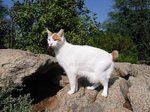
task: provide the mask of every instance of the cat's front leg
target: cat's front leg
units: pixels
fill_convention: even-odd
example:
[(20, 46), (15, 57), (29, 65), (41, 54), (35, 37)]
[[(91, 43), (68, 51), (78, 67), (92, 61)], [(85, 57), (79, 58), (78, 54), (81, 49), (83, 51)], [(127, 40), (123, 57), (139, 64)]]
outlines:
[(70, 91), (69, 89), (68, 94), (71, 94), (75, 93), (78, 89), (78, 84), (77, 79), (75, 74), (71, 73), (66, 75), (68, 75), (69, 82), (70, 84)]

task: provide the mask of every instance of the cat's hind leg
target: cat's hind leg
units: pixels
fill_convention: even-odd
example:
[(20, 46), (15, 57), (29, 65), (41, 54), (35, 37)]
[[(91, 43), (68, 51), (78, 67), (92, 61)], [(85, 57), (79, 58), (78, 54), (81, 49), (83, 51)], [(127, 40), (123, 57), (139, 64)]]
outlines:
[(95, 83), (94, 85), (86, 87), (88, 90), (93, 90), (97, 88), (100, 84), (101, 83)]
[(101, 94), (102, 96), (107, 97), (108, 93), (108, 87), (109, 79), (113, 70), (114, 65), (113, 64), (112, 62), (110, 66), (108, 67), (110, 68), (106, 68), (108, 69), (100, 73), (99, 71), (100, 76), (99, 74), (99, 79), (100, 83), (103, 85), (103, 90)]
[(108, 86), (109, 78), (107, 78), (106, 72), (102, 72), (104, 73), (101, 73), (100, 78), (100, 80), (99, 78), (101, 85), (102, 83), (103, 89), (103, 90), (101, 94), (103, 97), (107, 97), (108, 93)]
[(103, 92), (100, 94), (104, 97), (107, 97), (108, 93), (108, 82), (104, 82), (102, 83), (103, 87)]

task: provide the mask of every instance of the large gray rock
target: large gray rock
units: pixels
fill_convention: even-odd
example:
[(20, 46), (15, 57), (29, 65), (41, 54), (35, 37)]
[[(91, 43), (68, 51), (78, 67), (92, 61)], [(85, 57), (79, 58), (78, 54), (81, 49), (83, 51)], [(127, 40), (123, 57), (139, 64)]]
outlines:
[[(66, 82), (62, 80), (67, 79), (61, 74), (63, 74), (63, 70), (58, 64), (55, 58), (48, 55), (42, 54), (33, 54), (33, 53), (20, 50), (8, 49), (0, 49), (0, 88), (1, 86), (3, 87), (6, 82), (8, 82), (7, 85), (10, 84), (12, 84), (12, 82), (19, 83), (23, 84), (25, 86), (23, 86), (21, 91), (14, 91), (11, 93), (15, 96), (30, 93), (30, 95), (34, 100), (33, 99), (34, 102), (33, 103), (41, 102), (43, 100), (44, 102), (45, 100), (47, 104), (45, 105), (49, 105), (52, 101), (53, 102), (50, 108), (54, 108), (57, 103), (57, 98), (56, 101), (54, 95), (62, 88), (59, 86), (64, 86)], [(43, 108), (46, 106), (37, 105), (38, 108)], [(52, 99), (46, 100), (44, 99), (48, 97)], [(39, 103), (42, 104), (44, 103)]]
[(145, 77), (150, 78), (150, 66), (146, 65), (144, 65), (132, 64), (131, 69), (132, 73), (131, 71), (132, 76), (137, 77), (141, 77), (141, 75), (144, 79)]
[(68, 95), (67, 92), (69, 89), (69, 85), (66, 86), (58, 92), (56, 96), (59, 103), (57, 108), (54, 110), (57, 112), (63, 112), (61, 111), (70, 112), (105, 112), (113, 110), (117, 110), (114, 112), (120, 112), (121, 109), (124, 112), (130, 112), (132, 111), (123, 106), (124, 105), (126, 101), (124, 96), (120, 88), (120, 85), (123, 81), (124, 83), (123, 85), (127, 84), (126, 83), (125, 79), (121, 78), (114, 78), (110, 80), (110, 83), (109, 94), (107, 98), (105, 98), (101, 96), (102, 88), (101, 86), (95, 90), (88, 90), (83, 87), (80, 87), (79, 91), (72, 95)]
[(140, 65), (132, 64), (131, 68), (132, 74), (131, 72), (132, 76), (128, 78), (130, 79), (128, 81), (129, 89), (127, 96), (131, 104), (132, 108), (134, 112), (150, 112), (150, 66), (144, 65)]
[(132, 108), (134, 112), (150, 112), (150, 79), (147, 79), (143, 80), (143, 78), (131, 77), (129, 79), (130, 88), (129, 86), (129, 91), (127, 95), (128, 98), (131, 104)]
[(52, 64), (56, 63), (56, 59), (47, 55), (39, 54), (37, 54), (37, 55), (30, 52), (23, 51), (19, 50), (5, 49), (0, 49), (0, 78), (3, 79), (9, 77), (11, 77), (14, 81), (14, 82), (18, 83), (22, 82), (22, 78), (28, 76), (29, 76), (35, 73), (38, 74), (43, 74), (47, 72), (50, 68)]
[(114, 68), (115, 75), (123, 77), (129, 77), (127, 76), (131, 75), (131, 64), (129, 63), (115, 63), (114, 67), (115, 65), (115, 70)]

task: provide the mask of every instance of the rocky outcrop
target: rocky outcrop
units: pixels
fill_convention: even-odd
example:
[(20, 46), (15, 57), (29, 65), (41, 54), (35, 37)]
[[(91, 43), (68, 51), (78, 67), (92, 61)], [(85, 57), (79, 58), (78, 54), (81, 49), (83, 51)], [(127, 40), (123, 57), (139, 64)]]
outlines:
[(34, 99), (36, 99), (35, 104), (35, 108), (37, 111), (41, 111), (47, 108), (51, 112), (133, 112), (150, 112), (150, 66), (144, 65), (140, 65), (128, 63), (115, 63), (115, 69), (111, 77), (109, 84), (109, 93), (107, 99), (101, 96), (102, 89), (102, 85), (95, 90), (88, 90), (84, 88), (89, 84), (87, 80), (83, 78), (79, 78), (79, 91), (72, 95), (68, 95), (67, 92), (69, 88), (68, 78), (67, 77), (60, 66), (59, 66), (54, 58), (47, 55), (36, 55), (32, 53), (18, 50), (7, 50), (0, 50), (0, 78), (4, 78), (7, 76), (16, 76), (17, 81), (21, 82), (26, 85), (25, 93), (29, 92)]
[[(57, 100), (58, 104), (54, 106), (56, 107), (54, 108), (50, 108), (50, 106), (54, 103), (52, 102), (44, 108), (48, 108), (51, 112), (63, 112), (61, 111), (70, 112), (149, 112), (150, 110), (150, 66), (144, 65), (139, 65), (127, 63), (115, 63), (115, 69), (110, 80), (109, 87), (109, 94), (107, 98), (102, 97), (101, 94), (102, 90), (102, 86), (99, 87), (95, 90), (89, 90), (85, 89), (85, 87), (88, 83), (86, 79), (79, 79), (80, 88), (79, 91), (72, 95), (68, 95), (67, 92), (69, 89), (69, 84), (65, 83), (67, 84), (55, 95), (55, 101)], [(47, 98), (48, 101), (52, 98)], [(64, 78), (66, 83), (68, 81)], [(41, 102), (39, 103), (43, 103), (45, 102)]]
[(57, 63), (55, 58), (48, 55), (40, 54), (33, 54), (33, 53), (20, 50), (4, 49), (0, 49), (0, 78), (2, 81), (1, 81), (0, 82), (0, 86), (3, 86), (2, 82), (5, 79), (9, 78), (9, 81), (12, 81), (16, 83), (21, 83), (26, 86), (22, 88), (24, 89), (23, 90), (19, 92), (15, 92), (13, 93), (16, 97), (16, 95), (30, 93), (32, 98), (34, 99), (34, 103), (38, 102), (48, 97), (51, 97), (57, 93), (61, 88), (61, 83), (63, 86), (64, 81), (61, 80), (63, 76), (63, 70)]
[(38, 74), (43, 74), (50, 70), (51, 64), (52, 64), (56, 63), (56, 59), (47, 55), (38, 54), (36, 55), (30, 52), (27, 52), (19, 50), (4, 49), (0, 49), (0, 77), (3, 79), (9, 76), (16, 80), (14, 81), (17, 82), (21, 82), (22, 78), (30, 75), (35, 73)]
[(144, 65), (139, 65), (127, 63), (115, 63), (115, 69), (109, 83), (109, 94), (107, 98), (101, 97), (102, 87), (100, 87), (95, 90), (88, 90), (84, 88), (86, 82), (87, 84), (86, 80), (79, 80), (80, 88), (78, 92), (72, 95), (68, 95), (67, 92), (69, 89), (69, 84), (68, 84), (57, 93), (55, 99), (59, 102), (55, 109), (49, 109), (53, 112), (63, 112), (61, 111), (70, 112), (149, 112), (150, 110), (150, 66)]

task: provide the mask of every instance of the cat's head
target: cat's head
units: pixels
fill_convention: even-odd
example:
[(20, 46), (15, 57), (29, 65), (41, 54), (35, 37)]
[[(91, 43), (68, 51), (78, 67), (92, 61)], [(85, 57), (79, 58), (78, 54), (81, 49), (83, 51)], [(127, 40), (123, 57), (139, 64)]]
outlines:
[(53, 33), (47, 29), (48, 36), (47, 43), (48, 41), (48, 46), (54, 48), (58, 48), (63, 45), (65, 41), (64, 36), (64, 30), (62, 29), (57, 33)]

